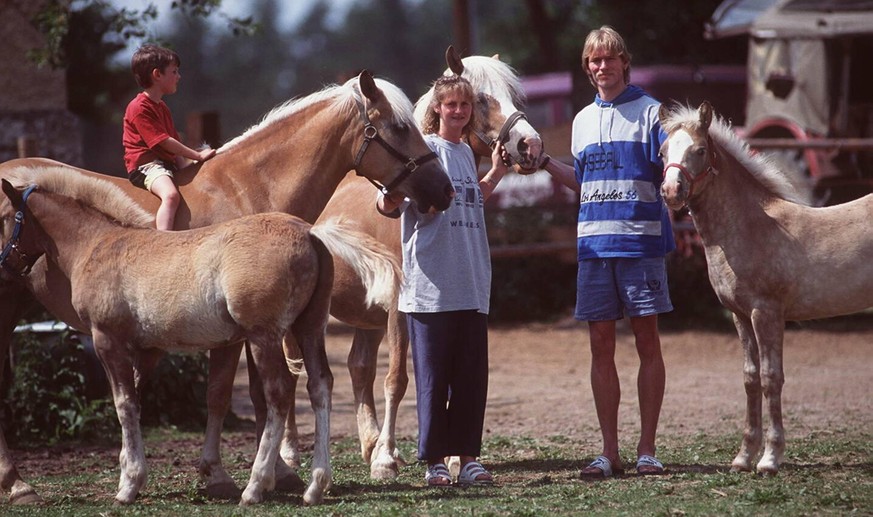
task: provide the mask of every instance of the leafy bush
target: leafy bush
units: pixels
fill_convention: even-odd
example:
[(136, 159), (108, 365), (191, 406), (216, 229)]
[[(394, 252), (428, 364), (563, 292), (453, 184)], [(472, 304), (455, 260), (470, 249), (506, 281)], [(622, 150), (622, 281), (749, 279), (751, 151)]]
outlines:
[(13, 340), (13, 348), (17, 350), (12, 380), (3, 402), (3, 426), (7, 439), (12, 443), (51, 443), (66, 439), (90, 439), (116, 432), (119, 428), (112, 400), (105, 398), (94, 398), (87, 396), (94, 388), (86, 378), (86, 372), (93, 369), (93, 358), (87, 353), (85, 344), (66, 333), (43, 342), (28, 334), (22, 335)]
[[(12, 348), (17, 351), (13, 371), (4, 376), (7, 384), (2, 402), (2, 425), (9, 443), (43, 444), (72, 439), (89, 440), (118, 435), (120, 428), (104, 371), (87, 338), (80, 339), (77, 333), (65, 332), (47, 339), (30, 334), (15, 335)], [(141, 390), (141, 422), (143, 426), (171, 425), (201, 429), (206, 420), (207, 358), (205, 354), (191, 355), (169, 355), (163, 358)]]

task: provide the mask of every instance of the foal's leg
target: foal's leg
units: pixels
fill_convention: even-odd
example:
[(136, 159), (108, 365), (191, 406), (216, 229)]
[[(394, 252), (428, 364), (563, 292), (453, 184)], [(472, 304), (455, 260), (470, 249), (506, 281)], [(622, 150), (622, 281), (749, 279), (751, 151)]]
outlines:
[(762, 398), (759, 354), (758, 347), (751, 319), (734, 313), (733, 318), (738, 335), (743, 347), (744, 359), (744, 383), (747, 399), (745, 428), (742, 443), (739, 451), (732, 463), (731, 470), (735, 472), (744, 471), (752, 471), (752, 464), (760, 449), (762, 440)]
[(251, 370), (256, 368), (262, 381), (263, 391), (267, 407), (266, 416), (256, 456), (252, 468), (249, 482), (242, 495), (240, 505), (247, 505), (261, 502), (265, 491), (272, 490), (275, 486), (275, 468), (279, 453), (285, 419), (291, 405), (290, 390), (290, 373), (285, 365), (284, 355), (278, 338), (265, 338), (252, 339), (249, 344), (253, 364), (249, 365)]
[[(285, 417), (285, 429), (275, 467), (276, 490), (289, 492), (299, 490), (303, 485), (298, 472), (300, 467), (299, 442), (296, 424), (295, 405), (295, 396), (298, 374), (288, 368), (291, 373), (289, 384), (289, 396), (291, 400), (288, 413)], [(250, 346), (246, 346), (249, 382), (249, 391), (255, 412), (256, 434), (259, 445), (267, 417), (267, 405), (262, 378), (254, 366), (254, 362)], [(301, 354), (289, 332), (283, 342), (286, 363), (290, 360), (294, 361)]]
[(118, 492), (115, 499), (120, 504), (132, 503), (141, 489), (145, 486), (147, 479), (147, 469), (140, 426), (140, 405), (137, 397), (134, 376), (133, 360), (126, 344), (96, 328), (92, 328), (92, 334), (95, 350), (105, 369), (111, 388), (118, 418), (122, 428), (122, 444), (119, 459), (121, 472)]
[(371, 477), (378, 479), (388, 479), (396, 477), (400, 468), (406, 464), (396, 446), (396, 423), (399, 406), (406, 392), (408, 385), (407, 361), (409, 340), (405, 317), (403, 313), (397, 311), (396, 307), (389, 312), (387, 330), (387, 343), (389, 347), (389, 365), (384, 385), (385, 399), (385, 414), (381, 434), (374, 451), (371, 466)]
[(767, 401), (770, 423), (768, 431), (764, 441), (764, 452), (757, 465), (757, 472), (764, 474), (776, 474), (783, 459), (785, 444), (781, 402), (781, 396), (784, 383), (783, 358), (784, 318), (781, 310), (754, 310), (752, 316), (752, 321), (760, 351), (761, 375), (761, 383), (764, 396)]
[[(5, 366), (8, 359), (13, 331), (24, 309), (24, 304), (20, 302), (29, 296), (24, 289), (17, 285), (8, 284), (0, 287), (0, 386), (7, 380), (2, 377), (6, 372)], [(41, 498), (31, 486), (22, 480), (19, 474), (9, 451), (2, 429), (0, 429), (0, 488), (9, 492), (9, 499), (12, 504), (31, 504), (41, 502)]]
[(299, 325), (295, 325), (295, 336), (303, 354), (304, 362), (308, 377), (307, 386), (312, 408), (315, 414), (315, 441), (313, 453), (311, 482), (304, 494), (304, 503), (309, 505), (322, 503), (325, 491), (329, 489), (332, 483), (332, 472), (330, 462), (330, 417), (333, 380), (325, 348), (324, 328), (301, 330)]
[(206, 481), (206, 492), (209, 497), (221, 499), (236, 499), (240, 497), (240, 490), (225, 470), (221, 462), (220, 443), (224, 420), (230, 408), (234, 380), (243, 343), (209, 350), (209, 368), (207, 394), (207, 421), (205, 437), (199, 465), (200, 478)]
[(288, 332), (283, 341), (283, 347), (288, 368), (291, 374), (290, 379), (290, 394), (291, 404), (285, 420), (285, 429), (280, 450), (280, 461), (277, 461), (277, 490), (294, 491), (302, 487), (303, 483), (299, 476), (299, 470), (301, 465), (299, 443), (299, 436), (296, 421), (296, 394), (297, 384), (302, 367), (302, 354), (292, 334)]

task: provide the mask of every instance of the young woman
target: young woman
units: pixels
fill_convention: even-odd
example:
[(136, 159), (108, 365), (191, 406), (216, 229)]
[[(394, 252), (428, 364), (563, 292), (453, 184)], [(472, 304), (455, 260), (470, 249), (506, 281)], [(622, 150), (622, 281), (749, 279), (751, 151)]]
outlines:
[(491, 264), (483, 210), (484, 202), (508, 170), (501, 158), (502, 150), (499, 145), (492, 155), (492, 167), (479, 181), (473, 151), (463, 140), (475, 123), (474, 111), (475, 97), (470, 82), (459, 76), (443, 76), (435, 81), (433, 97), (422, 129), (429, 147), (437, 154), (453, 183), (455, 194), (451, 207), (440, 213), (422, 213), (410, 202), (390, 195), (378, 198), (377, 209), (386, 216), (401, 217), (404, 283), (399, 300), (399, 311), (406, 313), (414, 366), (419, 427), (419, 459), (428, 463), (425, 479), (429, 486), (445, 486), (453, 483), (444, 457), (459, 456), (462, 462), (457, 482), (461, 485), (493, 484), (493, 477), (477, 460), (481, 450), (488, 380), (487, 316), (490, 302)]

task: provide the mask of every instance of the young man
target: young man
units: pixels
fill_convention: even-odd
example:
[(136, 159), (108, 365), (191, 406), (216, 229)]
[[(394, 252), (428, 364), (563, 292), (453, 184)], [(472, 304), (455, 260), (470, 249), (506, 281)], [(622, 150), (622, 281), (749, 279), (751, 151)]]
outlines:
[(173, 172), (184, 165), (184, 158), (196, 161), (205, 161), (213, 157), (216, 151), (212, 149), (194, 150), (182, 144), (174, 126), (171, 113), (161, 97), (176, 93), (180, 77), (179, 73), (180, 59), (174, 51), (154, 45), (144, 45), (135, 52), (132, 58), (131, 67), (137, 83), (143, 90), (127, 106), (123, 121), (123, 139), (125, 165), (132, 183), (151, 192), (161, 199), (161, 203), (156, 215), (156, 227), (160, 230), (172, 230), (180, 196), (173, 179)]
[(659, 149), (665, 137), (658, 121), (659, 103), (639, 88), (629, 84), (631, 56), (621, 36), (612, 27), (604, 26), (588, 34), (582, 54), (583, 67), (597, 91), (594, 102), (578, 113), (573, 122), (571, 147), (575, 168), (544, 157), (542, 167), (559, 181), (580, 194), (577, 237), (579, 265), (577, 283), (576, 319), (588, 322), (592, 358), (591, 382), (603, 443), (602, 454), (580, 472), (582, 477), (608, 477), (622, 469), (617, 429), (620, 388), (614, 357), (616, 342), (616, 321), (628, 314), (640, 361), (638, 376), (641, 434), (637, 449), (637, 470), (639, 474), (663, 473), (663, 465), (655, 457), (655, 437), (665, 386), (665, 369), (660, 346), (657, 314), (672, 311), (666, 276), (665, 255), (675, 248), (668, 212), (659, 193), (662, 170)]

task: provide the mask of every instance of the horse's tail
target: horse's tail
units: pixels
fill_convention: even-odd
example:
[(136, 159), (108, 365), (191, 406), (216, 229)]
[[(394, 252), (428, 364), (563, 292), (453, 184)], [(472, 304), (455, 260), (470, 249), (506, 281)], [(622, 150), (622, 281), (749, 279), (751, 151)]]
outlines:
[(378, 305), (387, 311), (391, 308), (401, 281), (402, 274), (398, 263), (392, 252), (383, 244), (367, 234), (356, 230), (338, 218), (331, 218), (312, 227), (311, 233), (324, 243), (332, 255), (340, 258), (350, 265), (361, 280), (366, 291), (366, 306)]

